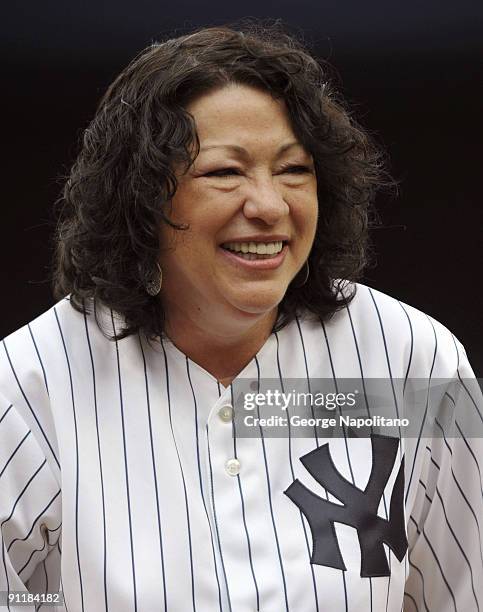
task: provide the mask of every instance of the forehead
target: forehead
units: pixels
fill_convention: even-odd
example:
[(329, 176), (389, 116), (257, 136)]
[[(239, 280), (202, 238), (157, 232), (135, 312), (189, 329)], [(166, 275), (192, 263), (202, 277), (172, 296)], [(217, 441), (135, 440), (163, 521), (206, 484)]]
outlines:
[(202, 147), (210, 147), (220, 143), (230, 141), (245, 147), (275, 144), (279, 145), (281, 141), (296, 140), (285, 104), (282, 100), (276, 100), (267, 92), (245, 85), (231, 84), (221, 88), (211, 91), (192, 102), (187, 108), (194, 118), (199, 139)]

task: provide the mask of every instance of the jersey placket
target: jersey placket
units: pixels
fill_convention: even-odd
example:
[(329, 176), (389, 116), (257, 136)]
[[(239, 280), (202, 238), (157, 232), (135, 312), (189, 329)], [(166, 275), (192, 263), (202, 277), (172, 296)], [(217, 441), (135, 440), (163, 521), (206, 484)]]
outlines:
[(250, 477), (248, 471), (254, 460), (244, 452), (241, 456), (237, 447), (235, 421), (235, 409), (230, 387), (223, 390), (219, 398), (213, 406), (205, 425), (206, 459), (206, 482), (209, 488), (206, 497), (209, 502), (221, 569), (221, 574), (227, 594), (228, 610), (258, 610), (259, 600), (258, 586), (253, 568), (252, 545), (246, 520), (244, 490), (244, 480)]

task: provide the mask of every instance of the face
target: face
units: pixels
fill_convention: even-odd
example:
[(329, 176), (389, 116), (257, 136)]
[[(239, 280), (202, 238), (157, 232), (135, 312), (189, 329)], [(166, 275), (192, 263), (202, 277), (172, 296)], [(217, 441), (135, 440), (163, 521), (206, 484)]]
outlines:
[(175, 222), (189, 224), (189, 230), (176, 230), (162, 222), (160, 229), (160, 263), (164, 273), (161, 299), (168, 315), (173, 308), (192, 319), (220, 321), (230, 317), (233, 321), (253, 321), (274, 312), (284, 295), (289, 284), (303, 266), (308, 256), (314, 239), (318, 212), (316, 179), (312, 158), (295, 137), (283, 102), (274, 100), (268, 93), (242, 85), (229, 85), (196, 99), (186, 109), (194, 118), (200, 143), (200, 152), (193, 165), (184, 175), (178, 175), (179, 185), (171, 203), (170, 216)]

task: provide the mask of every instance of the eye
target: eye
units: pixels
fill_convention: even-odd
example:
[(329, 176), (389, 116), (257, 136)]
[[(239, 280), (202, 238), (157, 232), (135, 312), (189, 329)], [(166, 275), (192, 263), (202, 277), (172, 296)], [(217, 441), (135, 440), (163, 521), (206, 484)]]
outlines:
[(206, 172), (204, 176), (211, 177), (221, 177), (221, 178), (234, 176), (239, 175), (240, 171), (236, 168), (232, 168), (228, 167), (227, 168), (223, 168), (213, 171), (207, 173)]
[(281, 172), (284, 173), (294, 174), (313, 173), (313, 169), (311, 167), (302, 165), (289, 165), (291, 166), (282, 167)]

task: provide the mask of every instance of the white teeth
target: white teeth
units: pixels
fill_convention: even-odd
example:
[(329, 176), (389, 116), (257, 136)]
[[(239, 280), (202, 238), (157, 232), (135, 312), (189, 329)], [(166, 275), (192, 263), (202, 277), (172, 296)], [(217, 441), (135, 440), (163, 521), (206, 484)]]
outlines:
[(257, 253), (247, 253), (237, 252), (236, 255), (240, 258), (251, 261), (255, 260), (268, 259), (272, 258), (275, 256), (264, 254), (266, 255), (261, 255)]
[(248, 253), (262, 255), (274, 255), (279, 253), (283, 247), (283, 241), (274, 241), (276, 242), (261, 243), (250, 242), (238, 243), (230, 242), (223, 245), (226, 249), (244, 254)]

